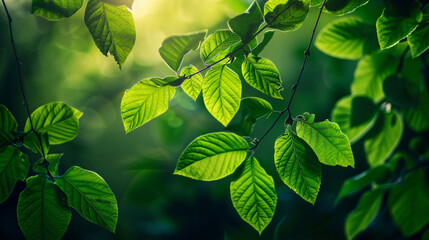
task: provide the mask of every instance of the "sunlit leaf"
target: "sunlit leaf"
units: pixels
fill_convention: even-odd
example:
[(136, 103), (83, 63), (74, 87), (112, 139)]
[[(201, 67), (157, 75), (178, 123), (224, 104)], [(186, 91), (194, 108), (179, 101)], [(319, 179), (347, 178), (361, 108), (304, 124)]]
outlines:
[[(49, 168), (49, 171), (53, 177), (57, 177), (58, 175), (58, 168), (59, 162), (63, 154), (50, 154), (46, 156), (46, 160), (48, 161), (49, 165), (48, 170)], [(46, 169), (43, 163), (44, 162), (44, 158), (42, 156), (38, 161), (33, 164), (33, 171), (39, 173), (47, 173), (46, 170)]]
[(327, 0), (325, 6), (324, 10), (327, 12), (337, 15), (341, 16), (352, 12), (356, 9), (362, 6), (363, 6), (369, 2), (369, 0)]
[(412, 130), (417, 132), (421, 132), (425, 131), (429, 129), (429, 96), (427, 91), (423, 90), (420, 91), (419, 104), (417, 109), (405, 109), (404, 112), (404, 118), (407, 124)]
[(230, 53), (230, 48), (240, 42), (240, 37), (236, 34), (228, 30), (219, 30), (214, 33), (208, 36), (204, 41), (201, 46), (200, 53), (201, 58), (207, 65), (221, 59), (226, 56)]
[(311, 0), (311, 4), (310, 2), (311, 7), (315, 7), (321, 5), (322, 4), (324, 0)]
[(17, 131), (17, 123), (14, 117), (11, 113), (4, 105), (0, 105), (0, 148), (9, 144), (14, 140), (14, 136), (13, 133)]
[(247, 154), (248, 144), (245, 140), (237, 135), (230, 133), (211, 133), (199, 137), (189, 144), (182, 154), (177, 164), (174, 174), (180, 175), (199, 180), (210, 181), (220, 179), (233, 173), (236, 168), (243, 162)]
[(44, 0), (32, 0), (32, 8), (31, 13), (45, 18), (52, 21), (55, 21), (70, 17), (78, 11), (82, 7), (84, 0), (50, 0), (52, 1)]
[(429, 39), (429, 14), (424, 14), (422, 20), (422, 21), (414, 31), (407, 38), (413, 58), (415, 58), (419, 56), (423, 53), (428, 49), (429, 49), (429, 41), (426, 40)]
[[(44, 155), (48, 154), (50, 146), (49, 147), (49, 143), (48, 134), (47, 133), (40, 135), (40, 141), (39, 138), (35, 132), (30, 132), (24, 137), (24, 141), (23, 143), (25, 147), (31, 150), (36, 153), (40, 153), (41, 155), (46, 154)], [(43, 147), (43, 152), (42, 150)]]
[(253, 49), (252, 54), (256, 56), (258, 56), (263, 50), (266, 46), (271, 40), (274, 35), (275, 31), (267, 31), (264, 33), (264, 37), (262, 41)]
[[(197, 74), (184, 81), (181, 86), (187, 95), (189, 95), (195, 102), (202, 89), (203, 75), (200, 73)], [(180, 75), (183, 76), (183, 75), (188, 76), (197, 72), (198, 72), (198, 69), (192, 65), (191, 65), (187, 67), (184, 67), (181, 71)]]
[(258, 1), (254, 1), (250, 7), (248, 8), (246, 12), (235, 17), (228, 21), (228, 25), (232, 32), (233, 32), (241, 37), (243, 43), (246, 43), (250, 41), (255, 33), (257, 32), (259, 27), (263, 21), (263, 17), (262, 12), (257, 2)]
[(310, 0), (270, 0), (265, 3), (264, 10), (264, 17), (270, 28), (276, 29), (284, 31), (292, 31), (298, 29), (307, 18), (310, 7)]
[(27, 155), (20, 152), (17, 148), (11, 146), (7, 146), (0, 154), (0, 203), (2, 203), (8, 198), (18, 180), (24, 181), (27, 175), (29, 168), (29, 163)]

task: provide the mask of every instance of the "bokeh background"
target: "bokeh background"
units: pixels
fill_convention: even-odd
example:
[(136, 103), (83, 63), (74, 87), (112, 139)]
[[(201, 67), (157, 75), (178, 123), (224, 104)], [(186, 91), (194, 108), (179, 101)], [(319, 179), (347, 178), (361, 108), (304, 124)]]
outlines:
[[(136, 44), (121, 72), (112, 58), (103, 56), (96, 47), (83, 21), (84, 8), (68, 19), (57, 22), (50, 22), (30, 14), (31, 0), (6, 0), (12, 16), (18, 54), (23, 66), (23, 73), (27, 95), (31, 110), (49, 102), (62, 101), (85, 113), (80, 121), (80, 133), (76, 139), (64, 145), (51, 147), (51, 153), (64, 153), (60, 166), (60, 172), (64, 173), (70, 166), (76, 165), (98, 172), (111, 187), (118, 200), (119, 218), (116, 235), (85, 220), (74, 209), (71, 223), (63, 239), (291, 239), (344, 239), (344, 221), (347, 214), (356, 205), (357, 197), (351, 197), (334, 207), (333, 203), (344, 179), (362, 172), (367, 166), (360, 141), (353, 146), (356, 163), (355, 169), (323, 166), (322, 184), (318, 198), (314, 206), (307, 203), (281, 182), (275, 170), (273, 158), (275, 139), (284, 132), (284, 126), (280, 122), (260, 145), (256, 155), (261, 164), (275, 180), (278, 197), (277, 209), (274, 218), (261, 236), (239, 217), (230, 200), (229, 185), (231, 177), (213, 182), (199, 182), (172, 174), (182, 151), (193, 139), (202, 134), (225, 130), (205, 109), (201, 95), (195, 102), (179, 88), (171, 102), (168, 112), (126, 135), (120, 117), (120, 103), (124, 90), (141, 80), (150, 77), (162, 77), (175, 74), (162, 61), (157, 51), (165, 37), (207, 29), (210, 34), (217, 29), (227, 28), (228, 19), (245, 11), (251, 0), (134, 0), (133, 11), (137, 33)], [(297, 115), (307, 111), (316, 114), (316, 120), (321, 121), (328, 118), (336, 101), (349, 93), (356, 61), (337, 60), (323, 54), (314, 47), (292, 106), (292, 114)], [(261, 55), (273, 61), (279, 69), (285, 90), (282, 95), (287, 99), (291, 92), (290, 88), (296, 80), (304, 57), (303, 53), (308, 43), (318, 12), (318, 8), (312, 8), (308, 18), (301, 28), (293, 32), (277, 32), (271, 42)], [(16, 67), (12, 54), (5, 11), (0, 9), (0, 103), (10, 109), (17, 119), (21, 130), (25, 124), (26, 116), (19, 89)], [(0, 206), (0, 239), (24, 239), (17, 224), (16, 206), (19, 193), (26, 185), (20, 181), (8, 200)], [(358, 236), (362, 239), (401, 239), (399, 232), (393, 227), (387, 212), (382, 212), (365, 233)], [(365, 19), (375, 21), (382, 11), (381, 1), (371, 1), (368, 5), (357, 10), (356, 14)], [(243, 96), (257, 96), (268, 100), (276, 110), (282, 110), (287, 103), (261, 94), (243, 82)], [(278, 114), (274, 113), (270, 118), (257, 121), (252, 137), (260, 137)], [(198, 53), (190, 53), (183, 63), (202, 66)], [(323, 13), (318, 30), (337, 17)], [(28, 152), (32, 162), (38, 159), (37, 155)]]

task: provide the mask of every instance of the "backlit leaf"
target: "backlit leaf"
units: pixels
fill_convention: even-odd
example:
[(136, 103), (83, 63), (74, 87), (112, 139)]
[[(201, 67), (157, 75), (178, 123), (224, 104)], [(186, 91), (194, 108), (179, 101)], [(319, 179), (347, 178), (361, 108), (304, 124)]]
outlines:
[(276, 29), (284, 31), (292, 31), (298, 29), (307, 18), (310, 7), (310, 0), (270, 0), (265, 3), (264, 10), (265, 20), (269, 25), (270, 28)]
[[(197, 74), (184, 81), (181, 86), (187, 95), (189, 95), (195, 102), (202, 89), (203, 75), (200, 73)], [(198, 69), (192, 65), (191, 65), (187, 67), (184, 67), (181, 71), (180, 75), (183, 76), (183, 75), (188, 76), (197, 72), (198, 72)]]
[(413, 58), (420, 56), (423, 53), (428, 49), (429, 49), (429, 41), (426, 40), (429, 39), (429, 14), (424, 14), (423, 18), (421, 22), (418, 26), (407, 38)]
[(31, 13), (45, 18), (49, 20), (54, 21), (60, 20), (71, 16), (79, 10), (82, 6), (84, 1), (82, 0), (32, 0), (32, 8)]
[(17, 148), (11, 146), (7, 146), (0, 154), (0, 203), (2, 203), (8, 198), (18, 180), (24, 181), (28, 173), (29, 167), (29, 163), (27, 155), (20, 152)]
[(232, 32), (233, 32), (241, 37), (243, 43), (246, 43), (250, 41), (255, 33), (257, 32), (259, 27), (263, 21), (263, 17), (262, 12), (257, 2), (258, 1), (254, 1), (250, 7), (246, 11), (246, 12), (235, 17), (228, 21), (228, 25)]
[(258, 56), (263, 50), (266, 46), (271, 40), (274, 35), (275, 31), (267, 31), (264, 33), (264, 37), (262, 41), (252, 50), (252, 54), (256, 56)]
[(0, 105), (0, 148), (9, 144), (13, 141), (15, 137), (14, 137), (13, 133), (17, 131), (17, 123), (14, 117), (11, 113), (4, 105)]
[[(46, 156), (46, 160), (49, 162), (49, 168), (48, 166), (49, 171), (53, 177), (57, 177), (58, 175), (58, 168), (59, 162), (63, 154), (50, 154)], [(38, 161), (33, 164), (33, 171), (39, 173), (47, 173), (46, 170), (46, 169), (43, 163), (44, 162), (44, 158), (42, 156)]]
[(228, 30), (219, 30), (214, 33), (208, 36), (201, 45), (200, 54), (202, 61), (206, 63), (206, 64), (210, 64), (221, 59), (226, 56), (230, 53), (230, 48), (240, 42), (240, 37), (236, 34)]
[(341, 16), (352, 12), (356, 9), (362, 6), (363, 6), (369, 2), (369, 0), (327, 0), (325, 6), (324, 10), (329, 13), (330, 13)]

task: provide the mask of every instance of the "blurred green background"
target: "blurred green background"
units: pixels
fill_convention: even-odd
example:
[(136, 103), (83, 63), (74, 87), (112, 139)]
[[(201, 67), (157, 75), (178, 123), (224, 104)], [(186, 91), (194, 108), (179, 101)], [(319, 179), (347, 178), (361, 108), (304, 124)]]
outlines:
[[(77, 138), (69, 143), (51, 148), (51, 153), (65, 153), (60, 165), (60, 172), (64, 173), (71, 166), (76, 165), (98, 172), (111, 187), (118, 200), (119, 218), (116, 235), (112, 234), (100, 227), (86, 221), (75, 211), (64, 239), (258, 239), (259, 234), (241, 219), (231, 203), (229, 189), (230, 177), (214, 182), (199, 182), (172, 174), (181, 152), (193, 139), (202, 134), (223, 130), (222, 126), (205, 109), (201, 96), (194, 102), (179, 89), (171, 102), (168, 112), (126, 135), (120, 117), (120, 102), (123, 92), (142, 79), (150, 77), (162, 77), (174, 74), (162, 61), (157, 51), (165, 37), (207, 29), (212, 33), (217, 29), (227, 28), (228, 19), (245, 11), (251, 0), (135, 0), (132, 10), (137, 30), (136, 44), (122, 71), (119, 70), (112, 57), (106, 58), (97, 49), (83, 21), (83, 8), (71, 18), (58, 22), (50, 22), (30, 14), (31, 0), (17, 1), (7, 0), (7, 4), (11, 13), (19, 58), (22, 62), (26, 93), (32, 110), (49, 102), (62, 101), (85, 113), (80, 121), (80, 132)], [(353, 197), (333, 207), (334, 200), (344, 179), (362, 172), (367, 166), (360, 142), (353, 146), (356, 163), (355, 169), (323, 166), (322, 186), (315, 206), (311, 206), (282, 183), (275, 170), (273, 159), (275, 139), (285, 131), (281, 121), (260, 145), (256, 155), (261, 164), (275, 180), (278, 196), (277, 208), (273, 220), (259, 238), (264, 239), (344, 239), (344, 221), (346, 214), (356, 206), (357, 197)], [(292, 106), (292, 114), (297, 115), (307, 112), (316, 113), (316, 120), (321, 121), (328, 118), (336, 101), (349, 93), (356, 62), (337, 60), (323, 54), (314, 47)], [(272, 41), (261, 55), (273, 61), (279, 69), (285, 90), (282, 95), (287, 99), (291, 92), (290, 88), (297, 78), (304, 57), (303, 53), (308, 43), (318, 12), (318, 8), (312, 8), (309, 17), (301, 28), (293, 32), (277, 32)], [(2, 8), (0, 12), (0, 103), (10, 109), (17, 119), (21, 130), (27, 117), (19, 90), (16, 67), (13, 57), (8, 31), (6, 15)], [(16, 218), (16, 206), (19, 192), (26, 186), (20, 181), (9, 199), (0, 206), (0, 239), (23, 239)], [(357, 237), (364, 239), (401, 239), (399, 232), (393, 227), (387, 212), (382, 212), (367, 231)], [(382, 11), (382, 1), (372, 1), (367, 5), (357, 10), (355, 14), (365, 19), (375, 21)], [(287, 103), (262, 94), (243, 83), (243, 96), (257, 96), (268, 100), (276, 110), (282, 110)], [(257, 122), (252, 137), (260, 137), (278, 114), (274, 113), (269, 119), (262, 119)], [(184, 63), (202, 66), (198, 53), (190, 53)], [(323, 13), (318, 30), (337, 17)], [(28, 152), (33, 163), (38, 157)]]

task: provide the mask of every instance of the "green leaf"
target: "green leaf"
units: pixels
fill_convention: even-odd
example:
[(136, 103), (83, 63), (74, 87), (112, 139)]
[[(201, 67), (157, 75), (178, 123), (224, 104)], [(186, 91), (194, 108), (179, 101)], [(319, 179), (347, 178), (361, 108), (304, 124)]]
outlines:
[(162, 79), (160, 78), (150, 78), (150, 82), (151, 80), (157, 87), (172, 86), (176, 87), (181, 85), (183, 83), (184, 79), (185, 78), (173, 76), (169, 76)]
[(209, 112), (221, 123), (226, 127), (228, 124), (237, 112), (239, 108), (242, 88), (240, 79), (239, 79), (238, 75), (225, 65), (215, 65), (206, 74), (204, 83), (203, 84), (203, 95), (204, 103)]
[[(47, 133), (49, 140), (49, 144), (56, 145), (64, 143), (73, 140), (77, 135), (79, 131), (79, 118), (83, 115), (80, 111), (65, 104), (60, 102), (55, 102), (44, 105), (38, 108), (31, 114), (31, 118), (33, 122), (33, 126), (35, 131), (42, 135)], [(24, 130), (26, 132), (30, 131), (31, 129), (30, 119), (27, 119)]]
[(127, 133), (141, 126), (150, 120), (164, 113), (168, 108), (168, 103), (175, 93), (175, 88), (171, 86), (158, 87), (151, 79), (144, 79), (136, 84), (131, 88), (125, 91), (124, 95), (121, 102), (121, 115), (124, 126)]
[(246, 43), (250, 41), (255, 33), (257, 32), (259, 27), (263, 21), (263, 17), (262, 12), (257, 2), (253, 1), (252, 5), (246, 10), (246, 12), (235, 17), (228, 21), (228, 25), (232, 32), (233, 32), (241, 37), (243, 43)]
[(419, 101), (419, 86), (415, 83), (404, 78), (399, 76), (395, 75), (388, 77), (384, 80), (383, 85), (383, 91), (386, 97), (387, 101), (393, 104), (402, 108), (417, 108)]
[(346, 233), (348, 239), (352, 239), (361, 232), (365, 230), (371, 223), (376, 217), (378, 213), (382, 203), (384, 192), (384, 190), (370, 190), (372, 191), (365, 192), (360, 199), (355, 209), (351, 212), (349, 214), (346, 219), (345, 225), (345, 229)]
[(293, 133), (289, 125), (287, 128), (286, 134), (278, 138), (275, 143), (275, 155), (274, 153), (275, 164), (280, 177), (286, 185), (294, 191), (305, 200), (314, 205), (320, 188), (322, 172), (321, 166), (316, 155), (309, 145), (303, 140)]
[(414, 31), (409, 35), (407, 39), (413, 58), (415, 58), (419, 56), (423, 53), (428, 49), (429, 49), (429, 41), (426, 40), (429, 39), (429, 14), (424, 14), (423, 17), (422, 21)]
[(181, 156), (177, 164), (174, 174), (180, 175), (199, 180), (210, 181), (220, 179), (233, 173), (238, 166), (243, 162), (247, 154), (248, 144), (244, 139), (235, 134), (219, 132), (220, 133), (212, 133), (200, 136), (190, 143)]
[(11, 146), (7, 146), (0, 154), (0, 182), (3, 184), (0, 184), (0, 203), (3, 203), (9, 196), (18, 180), (24, 181), (27, 175), (29, 168), (29, 163), (27, 155), (20, 152), (17, 148)]
[[(25, 136), (24, 139), (24, 146), (29, 149), (36, 153), (40, 153), (41, 155), (48, 154), (50, 146), (49, 147), (49, 143), (48, 134), (46, 133), (40, 136), (40, 141), (35, 132), (31, 132)], [(43, 152), (42, 150), (43, 147)], [(41, 139), (41, 143), (40, 142)]]
[(310, 0), (270, 0), (265, 3), (264, 9), (265, 19), (270, 28), (276, 29), (284, 31), (292, 31), (298, 29), (303, 23), (307, 17), (310, 7)]
[[(195, 75), (184, 81), (181, 86), (185, 93), (189, 96), (190, 96), (195, 102), (202, 89), (203, 77), (201, 73), (199, 73)], [(180, 75), (183, 76), (188, 76), (197, 72), (198, 72), (198, 69), (192, 65), (189, 66), (182, 69)]]
[(379, 49), (378, 43), (376, 39), (376, 30), (374, 26), (365, 22), (359, 18), (355, 17), (349, 17), (336, 20), (327, 25), (322, 29), (317, 38), (315, 44), (318, 49), (330, 56), (343, 59), (355, 60), (372, 53)]
[(282, 86), (282, 82), (280, 78), (280, 74), (276, 67), (272, 62), (267, 59), (257, 57), (253, 56), (247, 56), (242, 65), (242, 73), (244, 78), (251, 86), (260, 91), (275, 98), (283, 99), (279, 92), (283, 90)]
[(263, 50), (266, 46), (271, 40), (274, 35), (275, 31), (267, 31), (264, 33), (264, 37), (262, 41), (252, 50), (252, 54), (256, 56), (258, 56)]
[(380, 165), (373, 168), (367, 170), (358, 175), (348, 179), (343, 182), (341, 189), (335, 201), (335, 205), (342, 199), (347, 196), (354, 194), (361, 190), (368, 185), (377, 181), (381, 181), (386, 180), (391, 177), (392, 173), (388, 166)]
[(234, 33), (229, 30), (218, 30), (213, 34), (209, 35), (204, 41), (201, 46), (200, 53), (201, 58), (204, 63), (209, 64), (213, 63), (219, 60), (228, 55), (231, 51), (230, 52), (231, 47), (235, 45), (240, 42), (240, 37)]
[(89, 0), (86, 7), (84, 19), (85, 23), (93, 38), (95, 43), (102, 53), (107, 56), (108, 52), (113, 55), (120, 68), (122, 67), (134, 46), (136, 38), (136, 34), (134, 22), (132, 14), (125, 5), (116, 6), (105, 2), (102, 0)]
[(75, 209), (87, 220), (103, 227), (114, 233), (115, 231), (118, 218), (118, 213), (117, 202), (115, 196), (103, 178), (94, 172), (86, 170), (76, 166), (72, 166), (63, 176), (58, 177), (55, 182), (68, 197), (68, 205)]
[(422, 132), (428, 130), (429, 130), (429, 107), (428, 109), (429, 103), (429, 96), (427, 91), (421, 89), (420, 94), (419, 104), (417, 109), (408, 109), (404, 110), (404, 118), (407, 124), (413, 131), (418, 132)]
[(395, 45), (408, 36), (416, 29), (422, 19), (423, 15), (420, 9), (420, 3), (416, 4), (412, 4), (408, 10), (404, 9), (401, 11), (409, 13), (404, 16), (393, 16), (388, 14), (385, 9), (382, 14), (377, 20), (376, 25), (379, 44), (382, 50), (389, 48)]
[(61, 239), (66, 231), (68, 227), (71, 217), (71, 212), (68, 206), (65, 194), (54, 184), (42, 176), (38, 175), (27, 179), (27, 185), (25, 190), (20, 194), (17, 207), (17, 216), (19, 225), (26, 239), (36, 239), (34, 240), (43, 239)]
[(13, 134), (13, 133), (17, 131), (17, 125), (18, 127), (16, 120), (9, 110), (3, 105), (0, 105), (0, 148), (3, 146), (10, 145), (8, 144), (12, 143), (15, 138)]
[(408, 237), (420, 231), (429, 221), (429, 187), (423, 170), (421, 169), (412, 172), (405, 177), (403, 184), (394, 187), (390, 192), (388, 203), (390, 214), (394, 222), (401, 231), (404, 236)]
[(277, 202), (277, 196), (273, 179), (270, 175), (268, 175), (258, 162), (256, 158), (250, 156), (236, 172), (230, 186), (231, 198), (235, 208), (243, 220), (250, 224), (251, 226), (261, 234), (262, 232), (271, 221), (275, 211)]
[(367, 158), (369, 165), (373, 167), (384, 163), (384, 162), (393, 152), (400, 141), (403, 129), (402, 119), (400, 117), (395, 111), (391, 111), (393, 112), (380, 114), (379, 118), (373, 128), (366, 137), (364, 144), (364, 148)]
[[(354, 96), (346, 96), (338, 101), (333, 109), (331, 117), (332, 121), (337, 123), (344, 134), (346, 134), (352, 144), (356, 142), (362, 138), (374, 125), (377, 119), (378, 115), (378, 110), (375, 104), (369, 99), (365, 97)], [(355, 124), (353, 119), (359, 116), (361, 120), (356, 123)]]
[[(49, 166), (48, 168), (53, 177), (57, 177), (58, 175), (58, 168), (59, 162), (63, 155), (64, 154), (51, 154), (46, 156), (46, 160), (49, 162)], [(39, 173), (47, 173), (46, 170), (45, 166), (43, 165), (44, 159), (42, 156), (37, 162), (33, 164), (33, 171)]]
[(82, 6), (84, 1), (82, 0), (57, 0), (53, 1), (43, 0), (32, 0), (32, 8), (31, 13), (39, 16), (51, 21), (57, 21), (71, 16), (77, 12)]
[(368, 0), (328, 0), (325, 5), (325, 6), (324, 10), (329, 13), (334, 14), (340, 16), (350, 13), (351, 13), (358, 8), (365, 5), (370, 1)]
[(203, 41), (206, 35), (206, 31), (202, 31), (204, 32), (199, 32), (191, 34), (178, 36), (173, 36), (169, 37), (163, 41), (161, 48), (159, 50), (160, 55), (171, 69), (177, 72), (182, 64), (184, 56), (188, 54), (191, 50), (197, 50), (199, 46), (201, 41)]
[(315, 7), (321, 5), (322, 4), (324, 0), (311, 0), (311, 4), (310, 2), (311, 7)]
[(383, 84), (384, 79), (393, 74), (394, 74), (399, 63), (398, 59), (388, 53), (382, 52), (369, 56), (367, 56), (360, 60), (356, 69), (354, 76), (354, 80), (352, 84), (351, 89), (352, 95), (363, 95), (368, 97), (376, 103), (382, 99), (384, 95), (382, 90)]
[(333, 166), (337, 165), (345, 167), (350, 166), (354, 167), (354, 159), (349, 140), (346, 135), (342, 133), (337, 123), (333, 123), (327, 120), (318, 123), (314, 122), (315, 114), (304, 113), (303, 116), (300, 116), (297, 123), (297, 133), (299, 137), (303, 139), (309, 144), (316, 154), (320, 162), (324, 163), (324, 164)]

